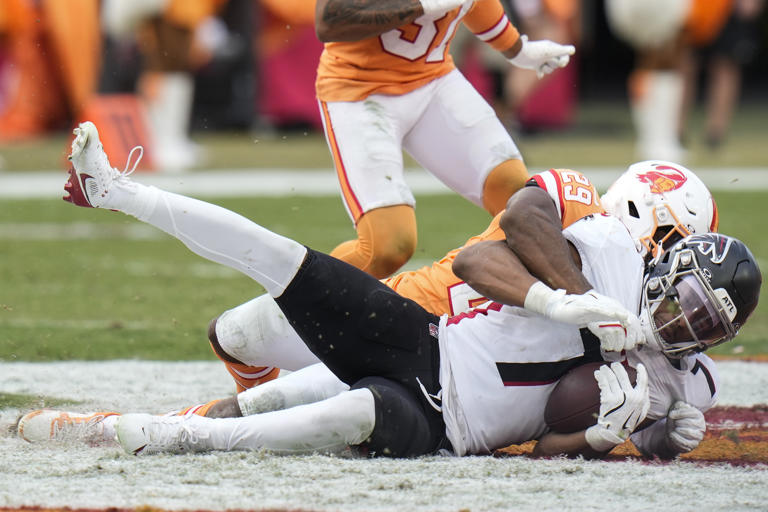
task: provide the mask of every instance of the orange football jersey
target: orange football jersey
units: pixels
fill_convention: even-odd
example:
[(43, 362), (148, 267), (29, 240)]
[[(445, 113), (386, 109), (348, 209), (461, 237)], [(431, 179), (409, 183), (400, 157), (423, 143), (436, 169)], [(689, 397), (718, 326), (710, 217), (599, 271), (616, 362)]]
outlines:
[[(402, 295), (415, 301), (434, 314), (439, 315), (446, 314), (455, 315), (487, 301), (452, 273), (452, 264), (461, 247), (451, 251), (444, 257), (431, 265), (415, 271), (403, 272), (382, 281)], [(580, 219), (589, 215), (605, 213), (594, 185), (581, 172), (565, 169), (552, 169), (534, 176), (530, 180), (549, 193), (557, 207), (564, 229)], [(502, 213), (493, 218), (487, 229), (482, 233), (467, 240), (464, 247), (486, 240), (502, 240), (506, 237), (499, 224)]]
[(519, 34), (509, 21), (499, 0), (480, 0), (474, 3), (468, 2), (440, 17), (423, 15), (412, 22), (374, 37), (352, 42), (327, 42), (319, 62), (316, 84), (317, 98), (322, 101), (360, 101), (373, 94), (401, 95), (425, 85), (433, 80), (450, 72), (455, 66), (448, 49), (461, 20), (479, 38), (501, 52), (512, 47), (519, 38)]

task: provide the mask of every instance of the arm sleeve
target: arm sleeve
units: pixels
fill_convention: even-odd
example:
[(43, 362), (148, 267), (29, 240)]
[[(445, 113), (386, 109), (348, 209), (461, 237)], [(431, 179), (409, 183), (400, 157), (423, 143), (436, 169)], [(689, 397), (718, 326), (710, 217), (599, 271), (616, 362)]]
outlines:
[(480, 39), (498, 51), (502, 52), (512, 47), (520, 37), (518, 30), (511, 24), (499, 0), (479, 0), (470, 10), (464, 19), (465, 26)]

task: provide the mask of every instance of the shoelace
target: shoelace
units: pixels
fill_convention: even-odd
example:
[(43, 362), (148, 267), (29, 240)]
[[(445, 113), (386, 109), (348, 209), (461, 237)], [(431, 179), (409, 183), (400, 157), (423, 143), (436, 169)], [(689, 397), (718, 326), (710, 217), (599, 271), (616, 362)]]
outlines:
[(99, 424), (105, 418), (101, 414), (91, 418), (86, 421), (74, 419), (70, 419), (59, 421), (55, 421), (52, 430), (52, 439), (65, 440), (75, 440), (88, 438), (94, 435), (98, 434), (97, 429)]
[[(119, 178), (126, 178), (132, 174), (136, 169), (140, 162), (143, 157), (144, 151), (143, 146), (137, 145), (132, 148), (127, 158), (126, 163), (122, 172), (119, 172)], [(138, 156), (129, 171), (129, 168), (133, 155), (137, 150), (139, 151)]]
[(160, 418), (150, 425), (149, 430), (149, 439), (148, 448), (166, 451), (168, 448), (173, 447), (181, 451), (186, 451), (192, 447), (184, 445), (195, 445), (210, 436), (206, 433), (196, 432), (186, 419), (179, 422), (178, 420), (170, 421), (165, 418)]

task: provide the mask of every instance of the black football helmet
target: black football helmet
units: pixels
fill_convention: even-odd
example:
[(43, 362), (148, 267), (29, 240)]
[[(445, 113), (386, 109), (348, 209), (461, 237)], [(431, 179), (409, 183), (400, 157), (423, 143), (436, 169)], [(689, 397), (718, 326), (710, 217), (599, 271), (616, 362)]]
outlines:
[(745, 244), (737, 239), (719, 233), (703, 233), (685, 237), (652, 261), (643, 286), (643, 314), (641, 319), (646, 328), (648, 343), (658, 343), (658, 348), (670, 357), (679, 358), (694, 352), (699, 352), (733, 339), (757, 306), (762, 278), (757, 262)]

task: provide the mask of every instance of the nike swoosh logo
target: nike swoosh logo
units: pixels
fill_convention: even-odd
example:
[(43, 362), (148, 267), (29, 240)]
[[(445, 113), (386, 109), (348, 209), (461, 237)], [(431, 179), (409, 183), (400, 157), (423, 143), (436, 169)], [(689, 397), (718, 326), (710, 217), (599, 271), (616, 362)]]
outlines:
[(88, 195), (88, 189), (86, 185), (86, 180), (91, 179), (93, 179), (93, 177), (87, 174), (84, 173), (79, 175), (81, 189), (83, 193), (83, 194), (90, 204), (90, 199)]
[(630, 414), (630, 415), (625, 421), (622, 426), (622, 430), (629, 430), (628, 424), (633, 417), (634, 416), (634, 412), (633, 414)]
[[(137, 455), (141, 452), (146, 448), (147, 444), (144, 444), (133, 451), (134, 456), (135, 455)], [(142, 430), (142, 434), (146, 436), (146, 433), (144, 427), (142, 427), (141, 430)]]
[(85, 183), (87, 179), (92, 179), (93, 177), (87, 174), (83, 173), (84, 174), (80, 174), (79, 177), (81, 182), (81, 186), (85, 189)]
[(608, 411), (605, 415), (606, 418), (608, 416), (620, 409), (626, 402), (626, 395), (624, 392), (622, 401), (619, 405)]

